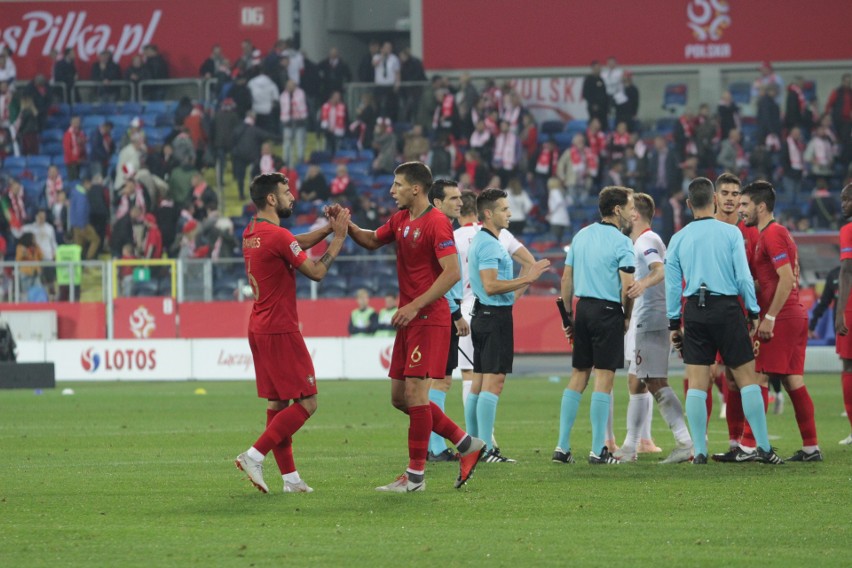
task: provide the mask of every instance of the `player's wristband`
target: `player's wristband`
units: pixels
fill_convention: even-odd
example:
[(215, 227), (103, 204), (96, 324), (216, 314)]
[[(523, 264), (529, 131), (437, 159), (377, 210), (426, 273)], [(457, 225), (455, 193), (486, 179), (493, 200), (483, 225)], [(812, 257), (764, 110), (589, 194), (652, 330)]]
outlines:
[(766, 314), (763, 318), (769, 321), (774, 322), (776, 321), (776, 317), (768, 314)]
[(670, 319), (669, 321), (669, 325), (668, 329), (671, 331), (679, 331), (681, 326), (681, 319), (677, 318), (679, 319)]
[(461, 319), (463, 318), (463, 316), (461, 308), (460, 308), (453, 312), (452, 313), (452, 317), (454, 322), (456, 322)]

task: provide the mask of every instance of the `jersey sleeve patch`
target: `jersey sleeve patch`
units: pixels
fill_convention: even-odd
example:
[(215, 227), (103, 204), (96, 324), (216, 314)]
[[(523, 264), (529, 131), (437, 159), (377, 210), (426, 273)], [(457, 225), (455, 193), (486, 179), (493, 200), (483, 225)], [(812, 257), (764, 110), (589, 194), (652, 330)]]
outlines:
[(291, 251), (294, 257), (298, 257), (302, 252), (302, 250), (298, 242), (294, 240), (289, 244), (289, 246)]

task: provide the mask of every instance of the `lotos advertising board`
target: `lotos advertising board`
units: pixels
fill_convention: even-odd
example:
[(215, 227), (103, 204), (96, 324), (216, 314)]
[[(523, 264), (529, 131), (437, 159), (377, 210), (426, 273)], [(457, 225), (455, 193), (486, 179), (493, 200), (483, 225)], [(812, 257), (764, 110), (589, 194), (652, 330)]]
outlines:
[(171, 77), (196, 77), (201, 65), (208, 56), (214, 43), (220, 43), (224, 55), (234, 61), (240, 54), (240, 42), (247, 37), (265, 53), (273, 46), (278, 34), (277, 2), (269, 0), (206, 0), (202, 2), (171, 2), (163, 0), (107, 0), (103, 1), (54, 2), (5, 1), (0, 12), (0, 41), (12, 50), (19, 79), (29, 79), (38, 72), (50, 76), (53, 64), (50, 54), (72, 48), (75, 52), (77, 69), (81, 79), (88, 79), (98, 53), (104, 50), (112, 50), (114, 60), (124, 69), (145, 44), (155, 44), (168, 63)]
[(592, 61), (614, 56), (624, 65), (655, 65), (776, 61), (852, 60), (852, 42), (839, 39), (848, 36), (848, 23), (852, 17), (852, 3), (847, 0), (823, 0), (813, 3), (796, 0), (648, 0), (641, 2), (602, 0), (591, 2), (544, 0), (524, 3), (521, 10), (515, 0), (431, 0), (423, 2), (423, 60), (427, 69), (476, 69), (586, 67)]
[(45, 361), (55, 362), (56, 376), (57, 380), (82, 380), (86, 381), (109, 380), (185, 380), (192, 377), (192, 359), (190, 355), (190, 342), (186, 340), (151, 340), (112, 341), (100, 341), (72, 340), (47, 342), (45, 346)]

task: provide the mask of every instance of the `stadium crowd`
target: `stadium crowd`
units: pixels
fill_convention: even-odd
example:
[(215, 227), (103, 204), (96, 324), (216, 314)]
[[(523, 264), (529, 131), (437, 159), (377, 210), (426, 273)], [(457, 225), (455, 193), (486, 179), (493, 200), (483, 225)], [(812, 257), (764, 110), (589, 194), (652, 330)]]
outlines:
[[(169, 78), (168, 60), (155, 45), (147, 45), (125, 70), (104, 51), (89, 70), (79, 68), (72, 50), (50, 55), (54, 76), (18, 77), (10, 50), (0, 54), (0, 255), (6, 258), (55, 258), (53, 248), (69, 241), (85, 248), (85, 259), (108, 253), (112, 258), (227, 258), (240, 256), (237, 235), (254, 210), (245, 193), (245, 176), (280, 171), (289, 177), (298, 195), (295, 225), (311, 225), (320, 204), (334, 202), (349, 206), (360, 225), (377, 227), (394, 209), (386, 191), (396, 163), (422, 159), (438, 177), (458, 178), (461, 189), (507, 188), (512, 217), (510, 230), (543, 250), (560, 250), (582, 226), (596, 218), (597, 193), (607, 185), (625, 185), (652, 195), (660, 206), (655, 223), (665, 242), (690, 220), (684, 192), (694, 178), (732, 172), (744, 180), (769, 179), (779, 188), (779, 220), (792, 230), (835, 229), (843, 222), (837, 195), (849, 173), (852, 150), (852, 75), (845, 74), (826, 102), (816, 101), (813, 84), (798, 76), (786, 81), (765, 62), (746, 97), (755, 101), (756, 116), (743, 116), (740, 107), (743, 93), (725, 91), (719, 103), (679, 108), (680, 115), (643, 124), (637, 117), (641, 97), (631, 74), (611, 56), (603, 66), (594, 61), (582, 84), (590, 119), (537, 122), (510, 81), (475, 82), (467, 73), (454, 78), (426, 75), (422, 62), (407, 49), (396, 51), (391, 42), (372, 41), (351, 69), (336, 47), (319, 63), (312, 62), (290, 39), (277, 41), (267, 52), (245, 39), (232, 60), (218, 44), (200, 66), (199, 77), (212, 81), (211, 100), (168, 100), (166, 87), (152, 88), (145, 103), (136, 102), (140, 80)], [(243, 214), (226, 216), (221, 202), (228, 163), (236, 184)], [(343, 99), (348, 87), (360, 95), (357, 107), (348, 109)], [(25, 232), (35, 235), (35, 248), (20, 245)], [(99, 83), (95, 88), (76, 85), (82, 76)], [(62, 84), (65, 101), (52, 85)], [(120, 82), (130, 81), (134, 97)]]

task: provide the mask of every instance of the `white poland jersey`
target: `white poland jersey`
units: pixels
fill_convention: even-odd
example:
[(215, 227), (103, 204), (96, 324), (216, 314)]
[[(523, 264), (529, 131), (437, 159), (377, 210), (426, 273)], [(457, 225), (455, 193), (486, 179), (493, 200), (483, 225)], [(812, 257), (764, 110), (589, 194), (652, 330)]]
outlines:
[[(662, 329), (667, 329), (665, 285), (665, 281), (645, 290), (642, 296), (637, 299), (634, 307), (632, 319), (637, 326), (637, 330), (646, 331), (658, 331)], [(666, 247), (659, 235), (649, 229), (639, 236), (633, 245), (637, 264), (636, 279), (640, 280), (647, 277), (650, 272), (650, 266), (655, 263), (664, 263)]]
[[(474, 299), (474, 295), (470, 285), (468, 263), (468, 254), (473, 237), (481, 230), (481, 223), (474, 223), (462, 226), (454, 231), (454, 236), (456, 247), (461, 259), (461, 279), (463, 286), (463, 303), (472, 303)], [(504, 246), (511, 256), (520, 249), (525, 246), (507, 230), (503, 228), (498, 237), (499, 242)]]

